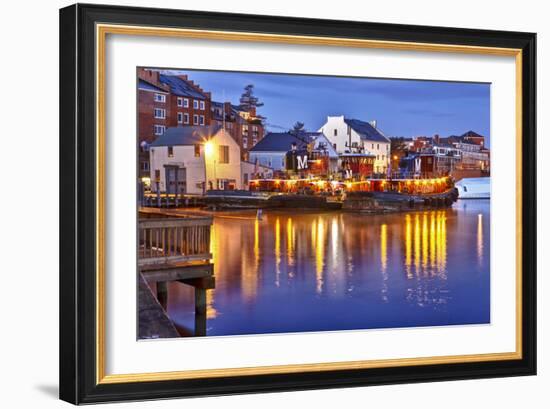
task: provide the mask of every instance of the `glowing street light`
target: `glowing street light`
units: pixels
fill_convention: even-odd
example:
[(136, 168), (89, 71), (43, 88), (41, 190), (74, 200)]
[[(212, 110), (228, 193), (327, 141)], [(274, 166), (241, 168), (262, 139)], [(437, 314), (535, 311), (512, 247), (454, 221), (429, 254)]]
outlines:
[(209, 156), (213, 154), (214, 149), (214, 145), (213, 142), (209, 141), (206, 141), (204, 145), (205, 151), (205, 155)]

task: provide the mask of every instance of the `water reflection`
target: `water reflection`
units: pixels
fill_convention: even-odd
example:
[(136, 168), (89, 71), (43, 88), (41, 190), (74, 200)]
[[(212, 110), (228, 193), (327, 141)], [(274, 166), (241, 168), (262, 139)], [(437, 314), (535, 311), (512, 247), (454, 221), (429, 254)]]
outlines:
[[(489, 318), (489, 216), (489, 201), (479, 201), (473, 204), (459, 205), (455, 209), (375, 216), (336, 212), (313, 212), (279, 211), (265, 212), (261, 221), (251, 212), (216, 213), (212, 234), (212, 251), (215, 265), (216, 289), (208, 292), (207, 305), (207, 335), (216, 335), (434, 325), (488, 322)], [(177, 323), (184, 325), (192, 319), (192, 292), (173, 287), (178, 284), (170, 286), (169, 313)]]

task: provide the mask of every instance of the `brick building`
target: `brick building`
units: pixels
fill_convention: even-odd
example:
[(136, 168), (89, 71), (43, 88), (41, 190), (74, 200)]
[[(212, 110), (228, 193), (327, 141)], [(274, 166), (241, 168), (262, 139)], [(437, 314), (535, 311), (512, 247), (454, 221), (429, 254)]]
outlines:
[(158, 71), (140, 68), (138, 72), (138, 134), (140, 154), (140, 177), (147, 177), (149, 173), (149, 163), (148, 146), (166, 131), (168, 127), (187, 126), (209, 126), (211, 122), (211, 92), (206, 92), (185, 75), (172, 75), (164, 74)]
[(140, 68), (138, 72), (138, 132), (140, 156), (140, 177), (149, 177), (149, 160), (148, 147), (169, 128), (184, 126), (207, 126), (216, 125), (225, 126), (226, 131), (234, 138), (241, 150), (242, 160), (248, 160), (248, 150), (264, 137), (263, 117), (256, 114), (255, 108), (246, 110), (229, 102), (222, 103), (211, 101), (211, 92), (206, 92), (185, 75), (171, 75), (155, 70)]
[(217, 124), (225, 128), (232, 136), (241, 148), (241, 152), (242, 160), (249, 161), (249, 150), (259, 142), (265, 136), (265, 129), (263, 123), (263, 117), (257, 115), (255, 107), (253, 107), (248, 110), (244, 109), (240, 106), (231, 104), (230, 102), (218, 102), (212, 101), (211, 106), (211, 116), (213, 124)]

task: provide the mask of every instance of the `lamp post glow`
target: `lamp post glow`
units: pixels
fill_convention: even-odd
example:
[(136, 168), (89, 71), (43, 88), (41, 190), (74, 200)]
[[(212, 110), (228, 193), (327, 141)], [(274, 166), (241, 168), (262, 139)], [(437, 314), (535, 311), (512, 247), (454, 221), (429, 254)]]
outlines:
[(205, 155), (210, 156), (212, 155), (214, 150), (214, 146), (213, 142), (209, 141), (206, 141), (204, 145), (205, 151)]

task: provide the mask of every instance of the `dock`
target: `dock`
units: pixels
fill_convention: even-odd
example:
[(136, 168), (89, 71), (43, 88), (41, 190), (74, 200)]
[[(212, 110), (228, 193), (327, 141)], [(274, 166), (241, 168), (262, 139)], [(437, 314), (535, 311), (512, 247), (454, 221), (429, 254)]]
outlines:
[[(145, 311), (139, 315), (140, 338), (142, 333), (153, 336), (158, 329), (152, 321), (150, 317), (159, 317), (161, 323), (165, 321), (158, 312), (157, 304), (164, 312), (165, 316), (169, 319), (166, 309), (168, 301), (168, 294), (167, 287), (169, 282), (176, 282), (193, 287), (195, 294), (195, 319), (194, 328), (190, 332), (197, 336), (206, 336), (206, 291), (215, 287), (214, 269), (211, 262), (212, 256), (210, 252), (210, 237), (213, 220), (211, 216), (183, 214), (178, 217), (160, 213), (156, 214), (140, 212), (139, 230), (138, 266), (140, 277), (139, 307)], [(156, 299), (146, 282), (155, 282), (157, 289)], [(170, 331), (163, 323), (163, 331)], [(142, 284), (148, 288), (142, 289)], [(151, 301), (151, 295), (156, 303)]]

